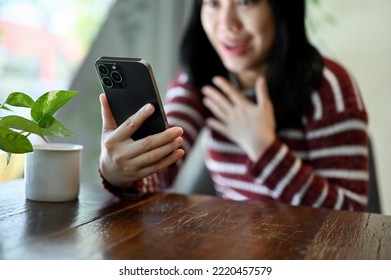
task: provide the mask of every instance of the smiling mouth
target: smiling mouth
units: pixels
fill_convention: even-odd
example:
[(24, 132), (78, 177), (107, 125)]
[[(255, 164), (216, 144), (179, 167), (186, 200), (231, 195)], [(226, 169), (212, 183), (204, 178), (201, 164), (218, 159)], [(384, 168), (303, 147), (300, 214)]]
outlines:
[(236, 55), (234, 56), (241, 55), (242, 55), (247, 52), (250, 47), (250, 44), (247, 42), (249, 41), (235, 40), (227, 40), (222, 42), (222, 45), (224, 52), (230, 55)]

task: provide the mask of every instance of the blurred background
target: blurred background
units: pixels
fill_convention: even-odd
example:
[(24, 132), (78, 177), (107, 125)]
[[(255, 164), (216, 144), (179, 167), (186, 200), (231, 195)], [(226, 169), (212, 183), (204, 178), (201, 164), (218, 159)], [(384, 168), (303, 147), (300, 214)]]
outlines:
[[(0, 103), (10, 92), (21, 91), (36, 97), (47, 91), (57, 89), (69, 89), (81, 92), (68, 106), (62, 109), (57, 117), (76, 135), (71, 138), (55, 139), (51, 141), (80, 143), (84, 146), (83, 159), (82, 182), (99, 183), (97, 164), (100, 147), (101, 116), (98, 96), (102, 91), (93, 66), (96, 59), (100, 56), (144, 57), (151, 63), (163, 99), (169, 81), (178, 69), (177, 51), (181, 33), (189, 10), (192, 4), (192, 0), (99, 0), (0, 0)], [(391, 18), (387, 15), (391, 9), (391, 1), (387, 0), (326, 0), (308, 0), (307, 24), (311, 40), (320, 49), (323, 54), (336, 60), (345, 65), (358, 82), (369, 114), (369, 131), (374, 147), (376, 168), (381, 202), (384, 214), (391, 215), (391, 175), (389, 171), (391, 164), (391, 129), (388, 123), (391, 119), (391, 95), (388, 91), (391, 87), (391, 38), (390, 34)], [(0, 182), (17, 177), (23, 176), (23, 156), (12, 157), (11, 165), (6, 168), (4, 156), (0, 154)]]

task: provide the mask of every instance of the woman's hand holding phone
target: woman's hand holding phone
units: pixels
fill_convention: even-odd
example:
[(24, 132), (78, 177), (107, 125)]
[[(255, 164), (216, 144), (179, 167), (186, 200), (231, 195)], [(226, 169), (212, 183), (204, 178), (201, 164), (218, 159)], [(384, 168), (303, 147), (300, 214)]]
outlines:
[(152, 104), (147, 104), (130, 117), (118, 127), (113, 117), (105, 94), (100, 95), (102, 119), (101, 152), (99, 162), (99, 167), (105, 179), (115, 186), (128, 186), (140, 179), (150, 175), (173, 164), (184, 156), (184, 152), (180, 147), (183, 141), (182, 137), (183, 131), (181, 127), (175, 127), (169, 128), (162, 132), (140, 139), (136, 141), (132, 140), (132, 136), (143, 123), (154, 113), (155, 109)]

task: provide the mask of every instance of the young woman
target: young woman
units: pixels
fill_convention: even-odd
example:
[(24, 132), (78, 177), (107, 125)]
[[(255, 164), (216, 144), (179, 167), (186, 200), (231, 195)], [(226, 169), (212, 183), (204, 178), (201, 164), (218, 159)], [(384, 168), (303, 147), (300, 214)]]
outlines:
[(217, 194), (225, 199), (272, 201), (290, 204), (362, 211), (366, 209), (368, 185), (367, 134), (367, 115), (356, 84), (347, 71), (339, 64), (323, 57), (308, 41), (305, 30), (305, 1), (263, 0), (196, 0), (188, 26), (184, 34), (180, 53), (182, 70), (173, 81), (166, 96), (165, 108), (171, 128), (159, 134), (137, 141), (128, 140), (140, 125), (155, 110), (149, 103), (118, 128), (113, 121), (105, 96), (101, 95), (103, 123), (102, 146), (99, 166), (105, 187), (116, 196), (132, 198), (148, 193), (162, 191), (171, 185), (187, 152), (191, 149), (201, 129), (206, 127), (208, 132), (206, 164), (212, 176)]

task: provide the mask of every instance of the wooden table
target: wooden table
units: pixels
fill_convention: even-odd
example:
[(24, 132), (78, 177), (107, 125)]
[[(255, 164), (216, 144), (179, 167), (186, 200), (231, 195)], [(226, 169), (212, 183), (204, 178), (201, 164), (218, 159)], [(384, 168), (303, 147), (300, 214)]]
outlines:
[(122, 201), (111, 196), (99, 186), (82, 185), (78, 202), (46, 203), (25, 200), (23, 179), (0, 185), (0, 259), (366, 259), (391, 259), (391, 216), (290, 206), (274, 203), (228, 201), (209, 196), (166, 194), (153, 195), (136, 201)]

